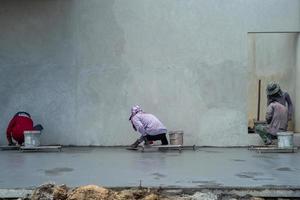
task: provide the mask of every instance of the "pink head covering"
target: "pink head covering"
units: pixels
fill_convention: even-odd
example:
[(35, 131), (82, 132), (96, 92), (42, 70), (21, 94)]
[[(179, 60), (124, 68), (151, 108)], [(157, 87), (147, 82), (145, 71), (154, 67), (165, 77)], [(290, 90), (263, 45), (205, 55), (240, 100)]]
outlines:
[(142, 110), (140, 107), (140, 106), (136, 105), (137, 106), (133, 106), (131, 109), (131, 115), (129, 119), (130, 120), (132, 120), (130, 119), (138, 113), (143, 111)]
[(142, 108), (141, 110), (140, 106), (136, 105), (137, 106), (133, 106), (131, 109), (131, 115), (129, 119), (131, 122), (132, 126), (135, 131), (137, 131), (137, 129), (133, 123), (131, 119), (133, 118), (131, 117), (134, 117), (137, 113), (142, 112)]

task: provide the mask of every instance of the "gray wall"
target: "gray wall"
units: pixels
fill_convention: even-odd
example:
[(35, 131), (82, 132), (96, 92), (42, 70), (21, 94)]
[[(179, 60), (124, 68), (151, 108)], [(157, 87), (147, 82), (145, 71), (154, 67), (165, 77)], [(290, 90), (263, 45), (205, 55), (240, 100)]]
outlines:
[(23, 1), (13, 0), (0, 0), (1, 5), (0, 10), (0, 95), (0, 127), (2, 131), (0, 143), (5, 143), (5, 128), (12, 115), (19, 110), (25, 110), (31, 113), (36, 123), (42, 123), (45, 127), (43, 138), (44, 144), (106, 145), (126, 145), (138, 136), (131, 129), (128, 119), (130, 108), (133, 104), (140, 104), (145, 111), (153, 113), (159, 117), (169, 129), (184, 129), (186, 144), (211, 145), (244, 145), (257, 143), (258, 137), (247, 134), (247, 80), (250, 69), (248, 62), (248, 32), (265, 31), (300, 31), (300, 0), (232, 0), (228, 1), (214, 0), (169, 0), (161, 1), (139, 0), (30, 0)]
[(297, 64), (296, 73), (296, 85), (295, 93), (296, 99), (295, 97), (296, 102), (295, 113), (295, 130), (298, 132), (300, 132), (300, 89), (299, 91), (300, 85), (300, 34), (299, 32), (297, 39), (297, 52), (296, 50), (297, 55), (297, 59), (296, 64)]

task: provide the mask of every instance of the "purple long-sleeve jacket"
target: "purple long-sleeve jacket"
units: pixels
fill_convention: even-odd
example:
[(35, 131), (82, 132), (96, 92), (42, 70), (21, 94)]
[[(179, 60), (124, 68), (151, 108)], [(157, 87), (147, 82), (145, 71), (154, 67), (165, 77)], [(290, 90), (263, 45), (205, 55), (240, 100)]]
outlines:
[(276, 135), (280, 130), (282, 131), (286, 131), (288, 126), (288, 109), (280, 103), (278, 102), (271, 102), (267, 108), (266, 115), (266, 119), (268, 124), (267, 128), (269, 133), (273, 134), (271, 135)]
[(142, 136), (151, 135), (156, 135), (160, 134), (167, 133), (167, 129), (166, 128), (158, 118), (153, 115), (148, 113), (138, 112), (138, 113), (134, 115), (131, 119), (132, 120), (132, 124), (134, 125), (138, 132), (142, 134)]
[(286, 92), (281, 91), (278, 95), (270, 96), (269, 95), (267, 100), (268, 100), (267, 104), (268, 106), (273, 102), (275, 101), (280, 103), (281, 104), (285, 106), (287, 106), (288, 110), (288, 119), (291, 120), (293, 115), (294, 110), (293, 109), (293, 104), (291, 100), (290, 95)]

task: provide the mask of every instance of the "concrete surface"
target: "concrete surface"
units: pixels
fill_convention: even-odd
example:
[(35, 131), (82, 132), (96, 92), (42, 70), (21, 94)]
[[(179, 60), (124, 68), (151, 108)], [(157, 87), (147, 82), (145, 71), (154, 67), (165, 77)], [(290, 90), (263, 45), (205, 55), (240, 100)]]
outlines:
[[(231, 0), (227, 1), (213, 0), (164, 1), (138, 0), (28, 0), (24, 1), (14, 0), (0, 0), (0, 92), (1, 144), (6, 143), (4, 132), (11, 117), (19, 110), (25, 110), (31, 113), (35, 122), (43, 124), (45, 131), (42, 139), (44, 144), (103, 145), (126, 145), (135, 138), (128, 120), (130, 107), (135, 104), (139, 104), (148, 112), (155, 113), (170, 130), (185, 130), (185, 141), (187, 145), (247, 145), (257, 143), (258, 138), (247, 135), (247, 79), (251, 70), (248, 60), (248, 32), (279, 32), (300, 31), (300, 0)], [(290, 72), (291, 66), (274, 66), (274, 70), (280, 75), (285, 67)], [(288, 45), (273, 45), (283, 46), (294, 55), (294, 44)], [(286, 62), (289, 58), (284, 57), (283, 64), (295, 63)], [(286, 88), (291, 86), (287, 80)], [(273, 49), (265, 48), (272, 53)], [(271, 64), (267, 69), (273, 69)]]
[(1, 162), (0, 169), (0, 188), (4, 189), (19, 188), (28, 188), (36, 186), (46, 182), (54, 182), (58, 184), (66, 184), (70, 186), (76, 186), (90, 184), (96, 184), (106, 186), (122, 187), (129, 186), (139, 186), (141, 180), (143, 186), (186, 187), (274, 187), (300, 187), (299, 177), (300, 179), (300, 153), (284, 154), (259, 154), (243, 148), (202, 148), (196, 151), (186, 150), (181, 153), (176, 152), (161, 153), (163, 152), (145, 153), (128, 151), (121, 148), (66, 148), (60, 153), (24, 153), (13, 151), (0, 151), (0, 158)]

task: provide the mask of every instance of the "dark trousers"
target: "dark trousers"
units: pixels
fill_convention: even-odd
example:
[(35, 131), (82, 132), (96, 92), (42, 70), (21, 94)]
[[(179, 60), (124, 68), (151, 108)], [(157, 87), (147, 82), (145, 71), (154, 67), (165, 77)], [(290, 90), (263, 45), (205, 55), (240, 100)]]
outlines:
[(276, 140), (277, 138), (277, 136), (273, 135), (272, 134), (268, 132), (267, 127), (268, 126), (262, 125), (257, 125), (255, 128), (256, 131), (262, 139), (265, 144), (269, 144), (272, 143), (272, 140)]
[(162, 145), (168, 145), (168, 140), (166, 136), (166, 133), (162, 133), (164, 134), (154, 135), (148, 135), (146, 136), (147, 140), (152, 141), (162, 140), (161, 141)]

